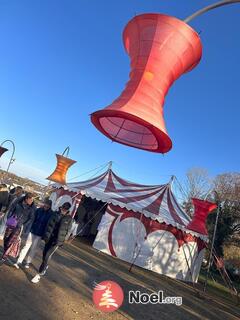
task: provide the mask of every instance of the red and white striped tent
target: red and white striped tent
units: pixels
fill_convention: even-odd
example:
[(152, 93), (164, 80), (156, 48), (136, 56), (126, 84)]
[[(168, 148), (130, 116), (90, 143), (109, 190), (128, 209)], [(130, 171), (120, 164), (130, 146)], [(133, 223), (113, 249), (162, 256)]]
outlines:
[(51, 196), (55, 209), (60, 206), (63, 202), (69, 201), (72, 205), (72, 213), (76, 211), (82, 195), (107, 203), (107, 207), (99, 226), (98, 231), (93, 247), (101, 251), (144, 268), (182, 280), (197, 282), (200, 267), (202, 262), (206, 236), (187, 229), (186, 227), (190, 222), (189, 216), (182, 210), (173, 193), (171, 187), (172, 182), (162, 185), (143, 185), (130, 182), (121, 178), (109, 168), (108, 170), (99, 176), (93, 179), (81, 182), (70, 183), (65, 186), (55, 185), (57, 189)]

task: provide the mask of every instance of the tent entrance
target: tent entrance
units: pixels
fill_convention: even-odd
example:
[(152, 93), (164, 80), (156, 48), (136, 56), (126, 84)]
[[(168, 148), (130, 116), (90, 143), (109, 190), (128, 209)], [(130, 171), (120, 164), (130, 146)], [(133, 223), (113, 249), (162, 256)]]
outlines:
[(92, 242), (94, 241), (98, 231), (98, 227), (107, 207), (105, 202), (99, 201), (83, 195), (80, 203), (75, 215), (74, 219), (75, 221), (78, 225), (77, 231), (77, 235), (85, 238)]

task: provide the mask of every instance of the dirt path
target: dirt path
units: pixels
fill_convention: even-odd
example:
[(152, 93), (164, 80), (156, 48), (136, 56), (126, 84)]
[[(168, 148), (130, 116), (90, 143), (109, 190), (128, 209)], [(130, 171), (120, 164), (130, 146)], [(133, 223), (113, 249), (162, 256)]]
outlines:
[[(240, 311), (238, 307), (212, 297), (208, 299), (200, 299), (195, 291), (190, 285), (135, 267), (132, 273), (128, 272), (129, 264), (98, 252), (87, 244), (75, 240), (72, 245), (67, 245), (56, 253), (50, 264), (47, 276), (38, 284), (33, 284), (29, 281), (36, 272), (34, 268), (26, 270), (16, 270), (8, 265), (0, 266), (0, 320), (6, 320), (45, 320), (104, 319), (139, 319), (150, 320), (167, 319), (171, 320), (186, 319), (203, 319), (224, 320), (240, 318)], [(104, 280), (113, 280), (120, 284), (124, 290), (125, 298), (123, 305), (120, 310), (108, 314), (102, 313), (95, 308), (92, 302), (92, 285), (94, 281), (99, 282)], [(164, 290), (164, 296), (183, 296), (183, 306), (167, 305), (145, 305), (129, 304), (126, 298), (129, 290), (138, 290), (149, 293)], [(35, 262), (35, 266), (39, 266), (40, 260), (40, 253)]]

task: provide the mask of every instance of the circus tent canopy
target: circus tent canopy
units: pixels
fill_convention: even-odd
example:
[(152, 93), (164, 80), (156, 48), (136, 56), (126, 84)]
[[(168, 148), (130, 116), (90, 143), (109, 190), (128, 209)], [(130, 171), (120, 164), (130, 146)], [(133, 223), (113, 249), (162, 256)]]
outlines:
[[(111, 170), (113, 169), (108, 169), (107, 171), (95, 178), (81, 182), (70, 183), (65, 186), (66, 189), (73, 192), (82, 194), (92, 198), (98, 200), (137, 212), (141, 213), (145, 216), (151, 219), (174, 226), (186, 232), (206, 240), (206, 236), (197, 233), (191, 230), (187, 230), (186, 227), (189, 223), (191, 219), (189, 217), (180, 207), (171, 189), (171, 180), (169, 183), (162, 185), (144, 185), (135, 183), (122, 179)], [(60, 185), (54, 185), (58, 187), (63, 187)]]

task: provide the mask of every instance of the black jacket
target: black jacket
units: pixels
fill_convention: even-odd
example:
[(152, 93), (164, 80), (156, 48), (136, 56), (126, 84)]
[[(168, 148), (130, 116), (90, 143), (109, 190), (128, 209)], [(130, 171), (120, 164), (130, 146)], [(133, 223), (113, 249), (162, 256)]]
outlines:
[(7, 213), (9, 217), (9, 215), (16, 206), (17, 204), (22, 202), (24, 197), (25, 196), (20, 195), (22, 196), (17, 196), (14, 194), (10, 194), (8, 200), (8, 202)]
[(9, 192), (6, 190), (2, 190), (4, 191), (0, 191), (0, 212), (2, 209), (6, 209), (7, 205), (8, 207), (8, 202)]
[(9, 211), (8, 216), (8, 217), (15, 216), (18, 222), (17, 227), (19, 228), (23, 226), (24, 227), (23, 232), (24, 233), (29, 233), (31, 229), (35, 216), (35, 212), (36, 208), (33, 202), (31, 206), (30, 206), (24, 203), (24, 201), (20, 201)]
[(31, 228), (31, 233), (33, 233), (33, 234), (41, 237), (43, 236), (49, 219), (53, 212), (50, 208), (48, 211), (46, 211), (42, 208), (38, 208), (36, 211), (35, 216), (35, 218)]
[(70, 230), (72, 223), (72, 217), (69, 215), (64, 215), (64, 216), (59, 212), (54, 212), (50, 217), (47, 224), (43, 237), (44, 242), (52, 241), (56, 244), (61, 246), (64, 242), (68, 233)]
[(85, 217), (86, 217), (87, 212), (86, 208), (82, 205), (81, 204), (78, 208), (76, 213), (74, 217), (75, 222), (78, 223), (78, 224), (83, 222)]

